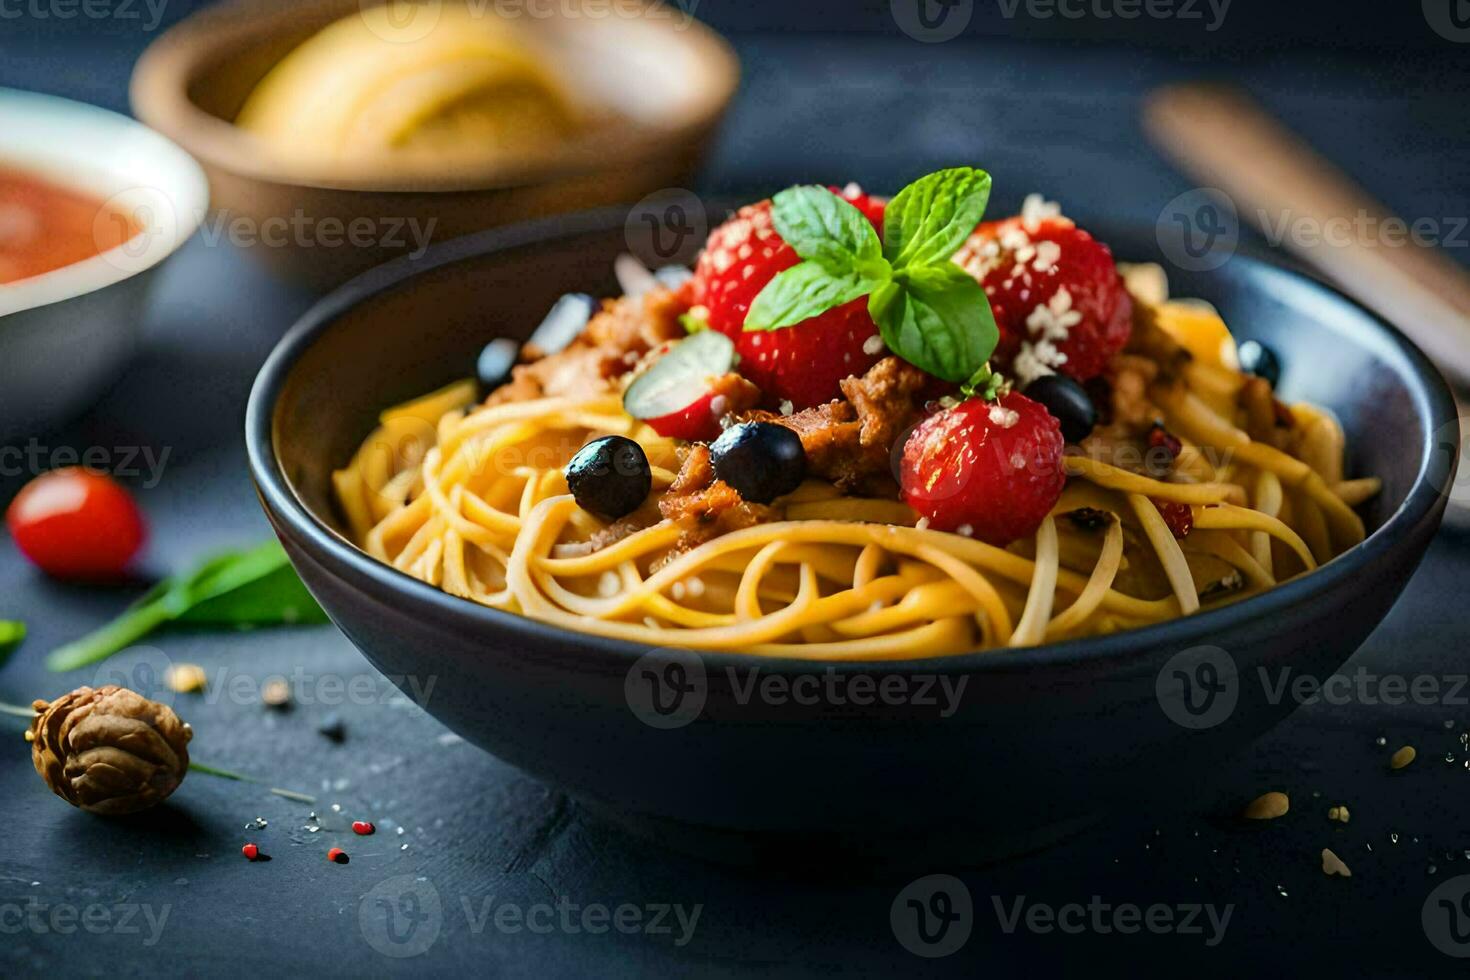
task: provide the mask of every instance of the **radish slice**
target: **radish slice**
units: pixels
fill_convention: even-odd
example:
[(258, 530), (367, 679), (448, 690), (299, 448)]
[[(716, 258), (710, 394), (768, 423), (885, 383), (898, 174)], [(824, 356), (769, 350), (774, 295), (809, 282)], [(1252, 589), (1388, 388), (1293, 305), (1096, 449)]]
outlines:
[(624, 408), (633, 417), (645, 421), (662, 436), (693, 441), (712, 438), (719, 433), (718, 419), (712, 411), (714, 382), (732, 370), (736, 359), (734, 345), (726, 336), (713, 331), (703, 331), (678, 342), (662, 357), (635, 379), (624, 394)]

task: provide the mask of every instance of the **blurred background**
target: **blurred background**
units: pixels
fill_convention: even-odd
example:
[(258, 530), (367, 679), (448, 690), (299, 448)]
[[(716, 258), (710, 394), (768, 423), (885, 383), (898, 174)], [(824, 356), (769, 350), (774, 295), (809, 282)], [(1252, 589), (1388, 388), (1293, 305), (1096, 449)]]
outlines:
[[(857, 183), (886, 193), (937, 167), (974, 163), (995, 175), (992, 214), (1014, 211), (1033, 190), (1057, 199), (1079, 223), (1162, 227), (1204, 182), (1161, 154), (1145, 127), (1145, 101), (1160, 86), (1193, 81), (1225, 82), (1245, 92), (1393, 213), (1434, 229), (1442, 260), (1470, 267), (1470, 2), (1448, 0), (681, 0), (669, 5), (723, 33), (741, 62), (741, 84), (700, 165), (668, 190), (751, 199), (795, 182)], [(1232, 934), (1231, 953), (1250, 963), (1269, 945), (1274, 966), (1376, 955), (1386, 934), (1424, 955), (1418, 908), (1438, 867), (1464, 869), (1470, 843), (1460, 766), (1434, 768), (1440, 791), (1384, 793), (1357, 764), (1380, 731), (1449, 739), (1450, 720), (1438, 709), (1335, 713), (1318, 705), (1301, 711), (1225, 773), (1218, 799), (1180, 801), (1179, 813), (1126, 814), (1099, 833), (995, 873), (1011, 890), (1062, 893), (1076, 880), (1149, 899), (1208, 891), (1256, 912)], [(888, 891), (792, 887), (775, 902), (769, 884), (678, 859), (658, 861), (575, 815), (555, 795), (502, 763), (460, 745), (424, 713), (373, 704), (352, 718), (353, 740), (342, 751), (302, 752), (309, 723), (222, 700), (198, 728), (200, 756), (291, 774), (308, 785), (353, 781), (344, 799), (386, 783), (429, 830), (413, 867), (450, 881), (531, 871), (602, 894), (698, 894), (726, 913), (698, 954), (733, 971), (775, 963), (862, 972), (895, 955), (906, 972), (922, 962), (895, 951), (887, 924)], [(160, 480), (131, 483), (153, 524), (149, 568), (184, 568), (200, 554), (268, 535), (245, 468), (240, 421), (254, 374), (282, 333), (321, 293), (322, 282), (302, 281), (210, 223), (163, 268), (142, 312), (139, 355), (105, 384), (99, 401), (70, 422), (14, 440), (14, 446), (143, 448), (159, 461)], [(12, 832), (0, 849), (0, 880), (35, 882), (42, 894), (188, 895), (173, 883), (201, 848), (224, 854), (254, 798), (196, 785), (218, 825), (179, 828), (175, 854), (135, 827), (72, 822), (23, 764), (0, 766), (0, 818)], [(127, 114), (134, 64), (166, 31), (210, 5), (192, 0), (0, 0), (0, 86), (71, 98)], [(1393, 616), (1360, 657), (1384, 670), (1461, 673), (1470, 630), (1461, 593), (1470, 558), (1463, 540), (1446, 531)], [(119, 595), (64, 588), (31, 573), (8, 544), (0, 544), (0, 596), (29, 621), (31, 637), (0, 677), (0, 700), (21, 702), (59, 682), (40, 665), (42, 653), (117, 613)], [(1223, 831), (1214, 816), (1272, 785), (1334, 786), (1364, 812), (1350, 831), (1379, 852), (1352, 883), (1326, 878), (1300, 856), (1320, 847), (1319, 827), (1301, 822), (1270, 838)], [(360, 655), (335, 630), (192, 638), (173, 653), (263, 674), (300, 664), (348, 676), (365, 669)], [(342, 971), (344, 959), (320, 935), (341, 937), (357, 899), (321, 885), (296, 916), (263, 876), (242, 887), (302, 970)], [(453, 946), (453, 966), (498, 967), (509, 975), (629, 973), (635, 966), (690, 969), (670, 955), (623, 949), (624, 960), (599, 959), (573, 943), (545, 942), (524, 959), (488, 960), (471, 944)], [(195, 892), (186, 950), (221, 969), (268, 965), (274, 943), (239, 943), (228, 927), (246, 904), (234, 888)], [(92, 947), (51, 945), (26, 935), (10, 954), (19, 968), (98, 967)], [(1009, 945), (982, 962), (1021, 971), (1038, 952), (1091, 968), (1081, 949), (1047, 944)], [(1381, 953), (1399, 975), (1429, 976), (1390, 942)], [(33, 472), (0, 470), (0, 500), (7, 500)], [(264, 17), (296, 0), (251, 1)], [(1240, 149), (1228, 127), (1213, 137), (1217, 149)], [(675, 84), (651, 70), (629, 86)], [(292, 208), (296, 190), (278, 187), (277, 207)], [(816, 908), (823, 926), (792, 932)], [(0, 103), (0, 152), (8, 146), (5, 107)], [(1240, 229), (1253, 248), (1268, 244), (1255, 231)], [(387, 968), (372, 957), (360, 973)]]
[[(1086, 176), (1065, 191), (1088, 210), (1129, 211), (1163, 203), (1157, 184), (1170, 179), (1140, 135), (1135, 108), (1149, 86), (1183, 78), (1224, 78), (1244, 86), (1399, 213), (1462, 214), (1470, 175), (1465, 100), (1470, 91), (1470, 26), (1457, 31), (1451, 18), (1463, 0), (1293, 0), (1176, 0), (1156, 6), (1168, 16), (1151, 16), (1142, 0), (1133, 19), (1119, 15), (1130, 6), (1086, 0), (947, 0), (679, 0), (678, 6), (731, 38), (745, 66), (744, 88), (701, 182), (703, 189), (740, 191), (803, 179), (855, 179), (891, 189), (906, 176), (961, 158), (979, 161), (997, 173), (997, 198), (1017, 201), (1029, 189)], [(12, 0), (0, 9), (0, 84), (59, 94), (122, 110), (135, 57), (159, 32), (208, 4), (196, 0), (99, 0), (101, 16), (29, 10), (36, 0)], [(913, 40), (904, 27), (927, 33), (928, 44)], [(916, 9), (920, 2), (929, 8), (924, 31)]]

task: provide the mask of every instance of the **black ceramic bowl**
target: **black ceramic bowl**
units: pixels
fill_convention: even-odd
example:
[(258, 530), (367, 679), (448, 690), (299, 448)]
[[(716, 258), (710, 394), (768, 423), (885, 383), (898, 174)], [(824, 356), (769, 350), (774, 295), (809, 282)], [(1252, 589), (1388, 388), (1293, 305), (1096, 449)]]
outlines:
[[(879, 861), (970, 860), (1039, 844), (1081, 823), (1114, 800), (1155, 792), (1184, 793), (1294, 707), (1261, 682), (1258, 669), (1284, 667), (1325, 678), (1344, 662), (1383, 618), (1419, 562), (1440, 520), (1454, 465), (1457, 431), (1452, 400), (1437, 372), (1399, 333), (1337, 293), (1305, 277), (1239, 255), (1211, 273), (1171, 272), (1175, 292), (1214, 302), (1239, 336), (1269, 343), (1282, 359), (1284, 393), (1335, 409), (1349, 435), (1352, 473), (1381, 475), (1384, 492), (1367, 507), (1370, 538), (1312, 575), (1224, 609), (1135, 631), (1037, 648), (895, 664), (819, 664), (728, 655), (655, 654), (637, 645), (565, 631), (449, 596), (369, 558), (348, 543), (330, 497), (330, 472), (348, 459), (382, 408), (472, 373), (477, 351), (494, 336), (524, 337), (563, 292), (615, 293), (612, 261), (625, 247), (624, 212), (611, 210), (488, 232), (440, 245), (419, 261), (398, 260), (363, 275), (316, 305), (286, 336), (259, 374), (247, 412), (248, 455), (265, 509), (299, 572), (331, 617), (384, 675), (435, 684), (424, 708), (463, 737), (642, 833), (733, 860), (766, 851)], [(1158, 252), (1152, 235), (1100, 228), (1118, 256), (1147, 261)], [(660, 683), (661, 710), (647, 701)], [(665, 682), (682, 680), (683, 700)]]

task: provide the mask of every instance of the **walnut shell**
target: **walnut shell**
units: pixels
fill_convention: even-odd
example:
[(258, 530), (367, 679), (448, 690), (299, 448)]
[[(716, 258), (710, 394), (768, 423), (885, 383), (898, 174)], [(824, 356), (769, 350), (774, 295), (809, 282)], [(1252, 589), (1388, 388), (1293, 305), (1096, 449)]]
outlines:
[(36, 770), (56, 794), (81, 809), (108, 815), (127, 814), (150, 808), (168, 797), (182, 781), (190, 765), (187, 746), (193, 732), (170, 707), (147, 699), (130, 690), (113, 685), (98, 688), (82, 687), (49, 703), (38, 699), (33, 705), (38, 714), (31, 727), (32, 757)]

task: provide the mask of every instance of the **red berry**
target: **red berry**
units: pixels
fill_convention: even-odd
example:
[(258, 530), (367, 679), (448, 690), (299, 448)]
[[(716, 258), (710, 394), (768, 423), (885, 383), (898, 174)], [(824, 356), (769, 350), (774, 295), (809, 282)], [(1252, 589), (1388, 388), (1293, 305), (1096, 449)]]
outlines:
[(242, 848), (242, 854), (247, 860), (256, 861), (259, 856), (259, 850), (257, 845), (253, 843), (246, 843)]
[(75, 466), (45, 473), (28, 483), (9, 505), (5, 520), (20, 552), (44, 571), (57, 578), (94, 580), (118, 577), (141, 547), (146, 535), (143, 517), (127, 491), (107, 474)]
[[(770, 200), (742, 208), (734, 217), (714, 230), (701, 257), (687, 295), (694, 306), (702, 308), (710, 327), (732, 339), (741, 358), (740, 373), (764, 391), (770, 404), (788, 400), (797, 409), (823, 403), (839, 396), (839, 382), (848, 376), (864, 374), (881, 356), (881, 347), (869, 342), (878, 334), (863, 297), (788, 328), (772, 331), (744, 332), (745, 319), (754, 300), (776, 275), (802, 262), (798, 254), (784, 242), (774, 226)], [(883, 202), (852, 189), (836, 192), (863, 212), (881, 233)]]
[(1171, 462), (1179, 456), (1182, 451), (1182, 442), (1175, 436), (1161, 423), (1155, 423), (1149, 432), (1147, 439), (1149, 447), (1163, 452)]
[(327, 859), (333, 863), (344, 864), (348, 863), (349, 859), (345, 851), (337, 847), (332, 847), (327, 853)]
[(1185, 539), (1193, 529), (1194, 520), (1191, 507), (1187, 504), (1153, 499), (1153, 502), (1173, 535), (1177, 539)]
[(372, 835), (375, 831), (375, 825), (367, 821), (353, 821), (352, 826), (353, 832), (359, 835)]
[(735, 365), (735, 347), (724, 335), (711, 331), (703, 331), (669, 345), (667, 351), (630, 384), (623, 396), (624, 409), (633, 417), (645, 421), (663, 437), (691, 441), (713, 441), (721, 432), (720, 419), (726, 411), (747, 408), (749, 404), (731, 405), (729, 391), (739, 385), (739, 379), (729, 374)]
[(1040, 404), (1012, 391), (991, 402), (973, 398), (925, 418), (913, 431), (904, 447), (900, 472), (903, 498), (937, 530), (958, 531), (1000, 547), (1034, 533), (1060, 497), (1065, 481), (1062, 459), (1064, 443), (1059, 424)]
[(986, 288), (1001, 337), (992, 361), (999, 367), (1029, 379), (1038, 363), (1083, 382), (1102, 373), (1109, 359), (1123, 348), (1131, 332), (1132, 306), (1108, 248), (1064, 217), (1029, 218), (1016, 217), (981, 224), (954, 258)]

